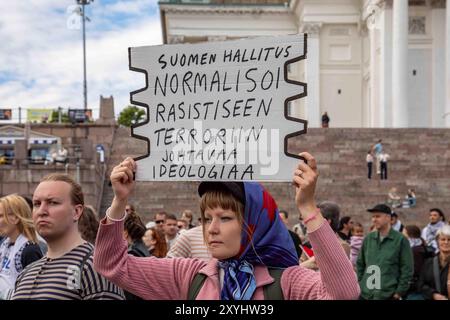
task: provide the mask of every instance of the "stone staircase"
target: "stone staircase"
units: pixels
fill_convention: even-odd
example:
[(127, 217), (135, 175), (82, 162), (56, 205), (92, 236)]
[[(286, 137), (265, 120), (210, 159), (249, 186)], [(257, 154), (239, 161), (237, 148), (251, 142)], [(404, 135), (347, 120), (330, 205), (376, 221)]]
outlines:
[[(368, 226), (370, 222), (370, 214), (365, 210), (378, 203), (385, 202), (390, 188), (397, 187), (399, 194), (404, 197), (408, 188), (414, 188), (417, 196), (417, 206), (413, 208), (396, 210), (404, 224), (415, 223), (421, 226), (427, 223), (428, 209), (432, 207), (440, 207), (449, 217), (450, 209), (450, 129), (392, 129), (314, 128), (308, 130), (308, 134), (291, 139), (288, 147), (291, 152), (307, 151), (313, 154), (317, 160), (320, 175), (317, 190), (317, 201), (330, 200), (337, 202), (341, 206), (343, 215), (348, 215)], [(145, 220), (150, 220), (155, 212), (163, 210), (177, 214), (187, 208), (198, 214), (197, 182), (139, 182), (130, 201), (134, 205)], [(130, 138), (130, 130), (126, 128), (117, 128), (111, 154), (108, 160), (107, 177), (115, 165), (127, 156), (138, 156), (145, 148), (145, 142)], [(365, 158), (368, 150), (378, 139), (383, 139), (383, 148), (391, 156), (388, 166), (388, 180), (381, 181), (376, 173), (371, 181), (367, 179)], [(294, 189), (289, 183), (263, 183), (276, 199), (278, 206), (291, 212), (290, 219), (291, 223), (296, 223), (298, 217), (294, 204)], [(105, 212), (113, 197), (112, 190), (106, 179), (103, 195), (101, 215)]]

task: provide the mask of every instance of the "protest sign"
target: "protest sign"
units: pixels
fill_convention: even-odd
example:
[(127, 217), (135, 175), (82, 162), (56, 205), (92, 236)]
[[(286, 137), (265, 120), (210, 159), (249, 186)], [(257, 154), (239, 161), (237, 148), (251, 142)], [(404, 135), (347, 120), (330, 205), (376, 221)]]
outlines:
[(12, 118), (12, 109), (0, 109), (0, 120), (11, 120)]
[(147, 142), (147, 153), (137, 157), (138, 163), (137, 180), (162, 181), (228, 180), (239, 181), (257, 180), (262, 181), (290, 181), (295, 167), (298, 162), (298, 156), (289, 153), (287, 149), (287, 139), (306, 132), (307, 121), (288, 116), (288, 102), (306, 96), (306, 84), (288, 79), (288, 65), (306, 58), (306, 34), (292, 36), (269, 37), (210, 43), (154, 46), (129, 48), (130, 70), (145, 73), (146, 87), (130, 93), (131, 103), (146, 108), (146, 120), (132, 126), (132, 136)]
[(28, 110), (27, 108), (27, 121), (29, 121), (35, 123), (45, 123), (50, 122), (52, 121), (53, 109), (33, 109), (29, 108)]
[(69, 109), (68, 114), (70, 122), (75, 123), (81, 123), (88, 122), (92, 120), (92, 109)]

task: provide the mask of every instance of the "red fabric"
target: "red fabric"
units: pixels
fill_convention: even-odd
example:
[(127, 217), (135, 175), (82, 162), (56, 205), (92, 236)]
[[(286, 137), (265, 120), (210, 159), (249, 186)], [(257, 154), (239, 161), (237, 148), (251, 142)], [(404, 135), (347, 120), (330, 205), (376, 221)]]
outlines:
[(276, 209), (277, 209), (277, 206), (274, 200), (266, 190), (264, 190), (263, 193), (263, 208), (266, 208), (268, 216), (271, 222), (274, 221)]
[(303, 247), (302, 245), (303, 249), (305, 252), (309, 257), (313, 257), (314, 255), (314, 254), (313, 250), (308, 247), (303, 245)]

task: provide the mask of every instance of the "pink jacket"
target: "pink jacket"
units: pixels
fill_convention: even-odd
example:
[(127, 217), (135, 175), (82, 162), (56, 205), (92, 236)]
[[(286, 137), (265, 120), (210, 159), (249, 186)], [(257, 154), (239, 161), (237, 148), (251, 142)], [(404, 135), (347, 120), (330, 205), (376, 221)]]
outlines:
[[(219, 271), (216, 258), (206, 262), (196, 259), (180, 258), (159, 258), (151, 257), (147, 258), (135, 257), (127, 254), (127, 242), (122, 238), (123, 222), (118, 222), (107, 224), (102, 220), (97, 237), (94, 255), (94, 266), (97, 271), (109, 280), (124, 289), (147, 300), (186, 300), (190, 284), (197, 273), (204, 273), (207, 277), (197, 297), (198, 300), (216, 300), (220, 299)], [(308, 235), (314, 250), (320, 273), (298, 266), (294, 266), (286, 269), (282, 274), (281, 285), (285, 300), (330, 299), (356, 299), (359, 295), (359, 285), (351, 264), (337, 238), (328, 223), (323, 223), (319, 228)], [(254, 271), (257, 287), (252, 300), (264, 300), (263, 286), (274, 281), (265, 266), (256, 266)]]

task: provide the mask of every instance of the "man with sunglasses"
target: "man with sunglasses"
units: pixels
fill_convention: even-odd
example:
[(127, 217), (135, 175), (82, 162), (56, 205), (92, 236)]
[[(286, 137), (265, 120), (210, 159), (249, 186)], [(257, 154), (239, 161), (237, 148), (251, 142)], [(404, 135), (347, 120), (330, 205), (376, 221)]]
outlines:
[(154, 221), (156, 225), (156, 227), (159, 231), (164, 232), (163, 226), (164, 226), (167, 215), (167, 213), (163, 211), (162, 212), (156, 213), (154, 219)]
[(177, 225), (179, 232), (182, 232), (187, 230), (188, 228), (187, 229), (188, 224), (186, 220), (180, 219), (177, 220)]

